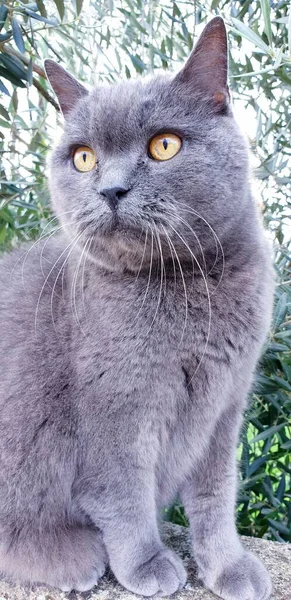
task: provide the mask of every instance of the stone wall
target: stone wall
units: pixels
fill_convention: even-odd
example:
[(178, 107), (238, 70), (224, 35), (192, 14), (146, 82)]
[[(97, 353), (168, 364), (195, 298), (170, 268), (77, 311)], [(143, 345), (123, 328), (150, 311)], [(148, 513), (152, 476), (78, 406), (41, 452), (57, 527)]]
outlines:
[[(108, 573), (94, 590), (82, 594), (73, 592), (67, 594), (53, 590), (48, 590), (41, 588), (29, 589), (17, 586), (13, 587), (3, 581), (0, 581), (0, 600), (133, 600), (141, 597), (133, 594), (121, 588), (112, 575)], [(273, 582), (273, 591), (272, 600), (291, 600), (291, 545), (253, 538), (243, 538), (243, 542), (246, 548), (253, 551), (261, 558), (271, 575)], [(166, 544), (171, 547), (183, 558), (188, 574), (188, 581), (184, 590), (172, 596), (173, 600), (217, 600), (217, 597), (203, 588), (196, 578), (195, 564), (191, 555), (191, 546), (188, 529), (169, 524), (163, 524), (163, 537)]]

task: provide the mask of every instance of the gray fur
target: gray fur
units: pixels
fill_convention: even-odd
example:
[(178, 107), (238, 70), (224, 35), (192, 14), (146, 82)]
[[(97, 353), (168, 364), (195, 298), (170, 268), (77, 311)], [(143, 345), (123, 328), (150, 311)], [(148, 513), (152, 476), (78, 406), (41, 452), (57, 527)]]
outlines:
[[(88, 94), (78, 83), (74, 105), (70, 96), (65, 103), (64, 89), (71, 94), (75, 84), (57, 64), (47, 62), (47, 71), (66, 114), (64, 135), (52, 154), (50, 184), (53, 205), (64, 231), (2, 258), (0, 271), (1, 333), (0, 399), (0, 571), (11, 580), (45, 583), (65, 589), (90, 589), (109, 563), (119, 582), (132, 591), (146, 596), (171, 594), (184, 585), (187, 577), (180, 559), (161, 544), (157, 514), (179, 494), (190, 520), (195, 556), (204, 585), (226, 600), (266, 600), (272, 591), (269, 576), (257, 558), (243, 550), (235, 526), (236, 466), (236, 443), (254, 370), (270, 326), (273, 278), (269, 246), (250, 189), (247, 145), (232, 116), (226, 85), (226, 46), (223, 22), (217, 18), (209, 24), (184, 70), (175, 77), (163, 76), (97, 88)], [(160, 130), (178, 132), (184, 140), (181, 151), (168, 162), (155, 162), (147, 154), (148, 139)], [(97, 170), (83, 174), (73, 169), (72, 147), (85, 144), (94, 148), (98, 156)], [(114, 214), (99, 191), (109, 185), (130, 188)]]

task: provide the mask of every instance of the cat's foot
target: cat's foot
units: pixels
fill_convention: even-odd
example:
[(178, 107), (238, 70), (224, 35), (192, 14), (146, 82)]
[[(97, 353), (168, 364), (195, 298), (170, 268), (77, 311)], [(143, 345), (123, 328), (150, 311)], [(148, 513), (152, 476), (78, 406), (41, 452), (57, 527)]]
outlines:
[(73, 590), (80, 592), (84, 592), (89, 591), (96, 586), (99, 580), (104, 574), (106, 566), (104, 562), (99, 565), (99, 569), (95, 569), (90, 576), (78, 579), (77, 577), (69, 583), (67, 582), (58, 586), (61, 591), (70, 593)]
[(241, 557), (230, 566), (224, 569), (214, 584), (208, 586), (214, 593), (224, 600), (267, 600), (271, 597), (272, 588), (270, 576), (260, 560), (251, 553), (244, 551)]
[(34, 539), (25, 539), (25, 546), (4, 554), (0, 554), (0, 570), (7, 578), (20, 583), (41, 584), (68, 592), (72, 590), (87, 591), (93, 588), (102, 576), (108, 563), (108, 556), (100, 532), (88, 527), (78, 526), (70, 528), (60, 528), (51, 535), (43, 534), (37, 545)]
[(148, 561), (136, 568), (134, 572), (122, 582), (125, 587), (134, 593), (146, 596), (152, 596), (156, 594), (160, 596), (167, 596), (172, 594), (178, 590), (182, 589), (186, 583), (187, 575), (181, 560), (177, 555), (167, 548), (163, 548)]
[(67, 576), (63, 576), (62, 580), (55, 579), (52, 583), (64, 592), (70, 592), (73, 590), (81, 592), (85, 592), (90, 590), (96, 586), (99, 580), (104, 574), (108, 563), (108, 559), (106, 551), (100, 535), (94, 534), (89, 530), (85, 533), (86, 529), (83, 532), (82, 547), (76, 545), (73, 560), (65, 566), (64, 571)]

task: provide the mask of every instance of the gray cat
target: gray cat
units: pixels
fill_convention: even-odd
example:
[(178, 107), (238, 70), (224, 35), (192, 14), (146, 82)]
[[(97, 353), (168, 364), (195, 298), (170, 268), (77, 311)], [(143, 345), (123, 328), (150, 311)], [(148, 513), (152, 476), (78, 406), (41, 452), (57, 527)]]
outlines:
[(270, 252), (250, 189), (247, 145), (232, 115), (227, 84), (227, 40), (223, 21), (217, 17), (208, 24), (184, 68), (175, 76), (166, 75), (87, 90), (55, 62), (46, 60), (47, 74), (65, 117), (64, 133), (51, 158), (50, 186), (53, 204), (62, 226), (61, 232), (2, 258), (0, 273), (1, 297), (0, 440), (0, 572), (11, 581), (40, 582), (66, 590), (88, 590), (96, 584), (108, 563), (119, 582), (129, 590), (145, 596), (171, 594), (184, 586), (187, 577), (181, 560), (161, 542), (158, 526), (158, 511), (179, 495), (190, 520), (195, 558), (205, 586), (226, 600), (266, 600), (272, 591), (269, 575), (257, 558), (243, 549), (235, 527), (236, 473), (236, 445), (254, 370), (270, 325), (273, 279)]

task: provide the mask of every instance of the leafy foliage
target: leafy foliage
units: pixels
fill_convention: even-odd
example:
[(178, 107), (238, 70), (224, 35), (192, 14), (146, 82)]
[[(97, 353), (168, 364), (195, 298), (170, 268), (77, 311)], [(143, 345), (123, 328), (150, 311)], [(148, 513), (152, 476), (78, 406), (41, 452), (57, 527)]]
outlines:
[[(47, 84), (41, 61), (47, 57), (54, 58), (87, 84), (94, 84), (97, 79), (112, 82), (116, 79), (150, 73), (156, 69), (176, 69), (189, 53), (197, 34), (210, 17), (221, 13), (229, 29), (231, 87), (235, 106), (243, 107), (247, 118), (256, 119), (257, 129), (251, 143), (255, 159), (257, 187), (263, 202), (264, 217), (275, 245), (278, 278), (273, 326), (260, 366), (253, 400), (238, 452), (242, 467), (242, 478), (238, 503), (238, 524), (240, 532), (250, 535), (265, 536), (282, 541), (291, 541), (291, 305), (290, 206), (291, 202), (290, 169), (291, 15), (289, 1), (249, 0), (176, 1), (170, 0), (86, 0), (58, 0), (29, 2), (0, 1), (0, 90), (2, 94), (0, 109), (0, 146), (2, 157), (0, 172), (0, 248), (4, 250), (23, 240), (36, 238), (51, 227), (45, 162), (47, 154), (54, 140), (59, 120), (56, 103)], [(179, 523), (186, 524), (183, 508), (176, 504), (165, 516)]]
[(290, 282), (291, 266), (291, 254), (282, 248), (277, 254), (276, 267), (278, 275), (273, 323), (270, 339), (262, 358), (253, 394), (254, 403), (248, 414), (248, 426), (243, 430), (241, 453), (242, 480), (240, 488), (238, 517), (240, 532), (261, 537), (266, 534), (279, 541), (291, 541), (291, 465), (290, 461), (291, 445), (291, 290)]

